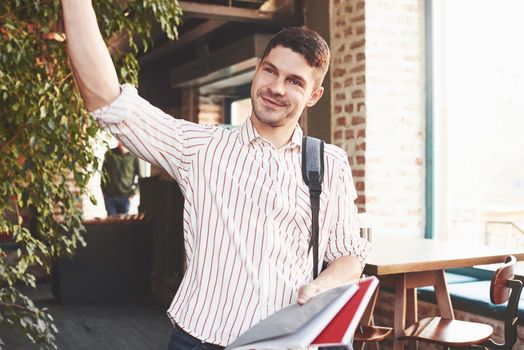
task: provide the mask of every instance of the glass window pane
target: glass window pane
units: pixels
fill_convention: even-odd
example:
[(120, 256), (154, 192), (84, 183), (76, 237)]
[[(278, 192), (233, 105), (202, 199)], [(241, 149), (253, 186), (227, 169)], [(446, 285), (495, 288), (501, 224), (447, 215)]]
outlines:
[(251, 113), (251, 98), (245, 98), (247, 99), (237, 100), (231, 104), (231, 126), (238, 126), (242, 124), (246, 119), (250, 117)]
[(517, 0), (506, 0), (495, 3), (484, 0), (447, 0), (436, 2), (434, 27), (435, 39), (434, 55), (435, 69), (435, 161), (436, 237), (441, 238), (504, 246), (524, 246), (524, 139), (521, 135), (524, 131), (524, 22), (521, 17), (524, 12), (524, 2)]

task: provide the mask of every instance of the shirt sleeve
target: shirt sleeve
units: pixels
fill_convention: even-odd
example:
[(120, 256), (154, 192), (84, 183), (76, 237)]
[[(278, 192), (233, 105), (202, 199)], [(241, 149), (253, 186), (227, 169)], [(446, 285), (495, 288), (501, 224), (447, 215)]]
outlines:
[(97, 120), (100, 126), (112, 134), (119, 140), (134, 154), (140, 158), (163, 168), (180, 184), (184, 181), (192, 162), (192, 158), (198, 151), (199, 147), (207, 143), (215, 129), (211, 126), (205, 126), (193, 123), (180, 119), (176, 119), (155, 107), (138, 95), (136, 88), (128, 84), (124, 84), (121, 88), (121, 95), (109, 105), (101, 108), (91, 113), (92, 117)]
[(339, 183), (337, 200), (335, 212), (334, 224), (331, 225), (326, 253), (324, 258), (325, 262), (330, 263), (340, 257), (345, 256), (355, 256), (361, 264), (364, 269), (366, 259), (371, 249), (371, 243), (366, 239), (360, 237), (359, 226), (356, 218), (357, 212), (357, 208), (354, 202), (357, 196), (353, 181), (349, 164), (347, 161), (343, 164), (339, 173)]

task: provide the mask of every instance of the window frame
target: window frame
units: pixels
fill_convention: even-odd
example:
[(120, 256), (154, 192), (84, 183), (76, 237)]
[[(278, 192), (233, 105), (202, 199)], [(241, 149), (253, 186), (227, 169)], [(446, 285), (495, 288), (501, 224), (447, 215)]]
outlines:
[(232, 105), (235, 101), (246, 99), (251, 97), (250, 90), (251, 92), (251, 83), (246, 83), (248, 84), (241, 85), (234, 87), (234, 91), (233, 96), (224, 99), (224, 125), (231, 125), (232, 109)]
[(433, 79), (434, 70), (433, 51), (433, 46), (434, 42), (433, 31), (434, 14), (433, 7), (433, 0), (425, 0), (424, 6), (425, 16), (425, 78), (425, 95), (426, 99), (425, 108), (425, 224), (424, 237), (430, 239), (434, 239), (434, 220), (435, 222), (434, 203), (434, 144), (433, 140), (434, 134), (434, 111), (433, 98), (434, 94)]

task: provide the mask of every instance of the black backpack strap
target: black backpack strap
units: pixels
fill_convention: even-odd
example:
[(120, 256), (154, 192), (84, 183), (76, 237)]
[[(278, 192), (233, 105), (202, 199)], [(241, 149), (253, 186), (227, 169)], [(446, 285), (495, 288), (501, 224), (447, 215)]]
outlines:
[(309, 188), (312, 214), (312, 230), (309, 249), (313, 248), (313, 278), (316, 279), (318, 275), (318, 264), (319, 260), (318, 256), (319, 234), (319, 218), (320, 196), (322, 189), (322, 185), (324, 169), (324, 142), (319, 139), (307, 136), (304, 136), (302, 143), (302, 170), (303, 180)]

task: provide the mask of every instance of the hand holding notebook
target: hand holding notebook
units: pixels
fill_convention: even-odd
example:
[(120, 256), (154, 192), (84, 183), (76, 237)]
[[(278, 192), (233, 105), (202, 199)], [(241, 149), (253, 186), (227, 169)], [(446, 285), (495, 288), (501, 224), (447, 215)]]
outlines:
[(340, 286), (326, 291), (317, 295), (303, 305), (294, 304), (286, 307), (260, 322), (248, 330), (227, 347), (226, 350), (271, 349), (282, 349), (305, 348), (309, 346), (347, 345), (351, 342), (355, 331), (366, 308), (378, 284), (377, 277), (367, 277), (352, 284)]

